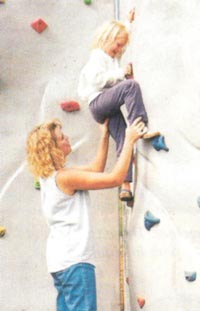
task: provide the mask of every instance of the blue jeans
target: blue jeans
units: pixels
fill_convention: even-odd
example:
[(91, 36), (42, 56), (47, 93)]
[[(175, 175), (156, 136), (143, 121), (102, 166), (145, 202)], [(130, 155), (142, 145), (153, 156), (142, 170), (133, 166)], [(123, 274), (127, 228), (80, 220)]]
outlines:
[(56, 272), (51, 274), (54, 280), (54, 284), (58, 292), (57, 299), (57, 311), (97, 311), (96, 302), (96, 289), (95, 270), (95, 266), (87, 263), (79, 263), (72, 266), (62, 271)]

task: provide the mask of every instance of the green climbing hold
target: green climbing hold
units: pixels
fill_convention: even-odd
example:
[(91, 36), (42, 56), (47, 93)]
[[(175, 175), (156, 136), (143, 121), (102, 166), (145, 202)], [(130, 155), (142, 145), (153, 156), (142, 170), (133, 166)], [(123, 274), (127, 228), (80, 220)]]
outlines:
[(149, 232), (151, 228), (155, 225), (159, 223), (160, 223), (160, 219), (155, 217), (150, 211), (147, 211), (144, 216), (144, 223), (145, 227)]
[(88, 5), (90, 5), (92, 2), (92, 0), (84, 0), (84, 3)]
[(40, 190), (40, 182), (37, 180), (35, 180), (34, 183), (34, 187), (36, 190)]
[(185, 279), (190, 282), (191, 282), (195, 281), (197, 277), (197, 273), (195, 272), (185, 272)]

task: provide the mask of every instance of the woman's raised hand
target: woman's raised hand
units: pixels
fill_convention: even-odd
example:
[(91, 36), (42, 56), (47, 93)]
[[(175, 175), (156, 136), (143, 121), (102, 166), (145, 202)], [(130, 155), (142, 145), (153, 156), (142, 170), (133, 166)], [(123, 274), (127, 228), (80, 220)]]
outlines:
[(139, 138), (143, 137), (143, 136), (147, 131), (147, 129), (144, 122), (141, 121), (141, 119), (143, 118), (139, 117), (128, 127), (127, 126), (126, 132), (126, 136), (127, 136), (133, 140), (133, 141), (137, 141)]
[(109, 122), (109, 119), (106, 119), (103, 124), (100, 124), (99, 126), (101, 131), (103, 135), (105, 134), (109, 134), (109, 130), (108, 126)]

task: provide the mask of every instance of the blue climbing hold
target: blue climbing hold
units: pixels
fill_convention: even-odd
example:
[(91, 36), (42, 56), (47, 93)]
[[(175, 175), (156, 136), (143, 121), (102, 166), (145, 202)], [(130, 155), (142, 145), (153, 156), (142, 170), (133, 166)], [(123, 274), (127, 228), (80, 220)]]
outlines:
[(200, 208), (200, 195), (197, 199), (197, 203), (199, 208)]
[(160, 223), (160, 219), (155, 217), (150, 211), (147, 211), (145, 214), (144, 219), (144, 223), (145, 227), (149, 232), (151, 228), (155, 225), (159, 223)]
[(169, 149), (166, 145), (164, 136), (160, 135), (157, 136), (153, 138), (152, 137), (151, 143), (152, 145), (157, 151), (164, 150), (167, 152), (169, 151)]
[(185, 272), (185, 279), (190, 282), (191, 282), (195, 281), (197, 277), (197, 273), (195, 272)]

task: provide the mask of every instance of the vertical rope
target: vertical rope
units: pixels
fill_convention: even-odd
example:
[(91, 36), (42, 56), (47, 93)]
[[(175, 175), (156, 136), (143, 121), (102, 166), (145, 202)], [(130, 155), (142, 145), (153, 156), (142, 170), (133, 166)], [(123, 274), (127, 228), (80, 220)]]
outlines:
[[(123, 210), (124, 210), (122, 202), (119, 201), (118, 211), (119, 213), (119, 272), (120, 292), (120, 311), (124, 311), (125, 310), (124, 299), (124, 276), (124, 249), (123, 232), (124, 228), (123, 223), (123, 217), (124, 215)], [(120, 18), (120, 0), (114, 0), (114, 18), (115, 20), (119, 20)]]

